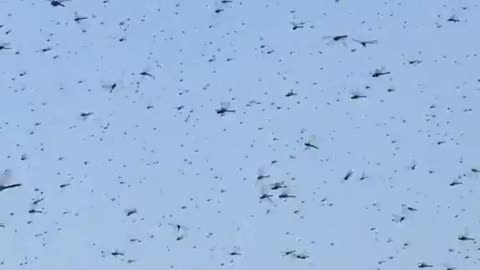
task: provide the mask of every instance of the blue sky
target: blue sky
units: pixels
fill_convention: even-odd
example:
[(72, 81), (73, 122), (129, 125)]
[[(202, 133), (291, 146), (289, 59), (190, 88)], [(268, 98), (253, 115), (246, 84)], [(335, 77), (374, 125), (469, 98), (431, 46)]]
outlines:
[[(48, 0), (24, 1), (2, 0), (0, 4), (0, 106), (0, 171), (5, 171), (0, 186), (22, 183), (21, 187), (0, 191), (0, 269), (415, 269), (423, 262), (435, 269), (478, 269), (478, 247), (476, 240), (459, 241), (459, 236), (478, 239), (480, 202), (478, 198), (480, 173), (478, 113), (480, 99), (478, 5), (475, 1), (231, 1), (66, 1), (54, 8)], [(221, 115), (216, 112), (226, 101), (235, 112)], [(289, 188), (271, 189), (276, 181)], [(260, 201), (262, 190), (273, 197)], [(377, 69), (390, 73), (373, 78)], [(282, 192), (296, 197), (284, 199), (278, 197)], [(332, 37), (347, 34), (346, 38), (335, 42)], [(270, 177), (257, 180), (259, 170)], [(377, 42), (365, 46), (354, 40)], [(126, 216), (129, 209), (137, 209), (135, 214)], [(308, 141), (319, 149), (304, 146)], [(351, 99), (356, 93), (366, 98)]]

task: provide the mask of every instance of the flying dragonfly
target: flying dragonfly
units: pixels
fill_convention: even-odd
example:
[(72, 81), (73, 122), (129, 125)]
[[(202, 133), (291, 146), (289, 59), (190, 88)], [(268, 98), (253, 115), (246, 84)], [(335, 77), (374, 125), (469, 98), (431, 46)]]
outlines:
[(368, 97), (364, 94), (358, 91), (353, 91), (351, 94), (350, 99), (354, 100), (359, 99), (367, 98)]
[(270, 185), (270, 189), (272, 190), (276, 190), (284, 188), (288, 188), (287, 187), (283, 182), (283, 181), (281, 182), (276, 182)]
[(271, 178), (269, 177), (271, 176), (265, 173), (265, 169), (262, 167), (263, 168), (259, 168), (257, 172), (257, 180), (262, 180), (267, 178)]
[(375, 78), (379, 78), (378, 77), (390, 74), (392, 73), (388, 71), (385, 71), (385, 67), (384, 69), (383, 67), (379, 69), (375, 69), (371, 76)]
[(11, 178), (12, 174), (12, 173), (10, 169), (6, 169), (0, 177), (0, 192), (5, 190), (10, 189), (16, 188), (21, 186), (23, 185), (19, 183), (13, 184), (7, 184)]
[(347, 46), (346, 41), (349, 36), (350, 35), (343, 34), (341, 35), (335, 35), (323, 36), (322, 39), (327, 40), (328, 40), (328, 43), (326, 44), (331, 45), (340, 42), (345, 46)]
[(176, 223), (167, 223), (171, 226), (174, 227), (176, 231), (178, 234), (176, 238), (177, 241), (179, 241), (185, 238), (185, 234), (188, 229), (184, 226)]
[(117, 86), (117, 83), (115, 82), (109, 85), (102, 85), (102, 88), (108, 89), (110, 94), (111, 93), (112, 93)]
[(349, 170), (343, 178), (344, 181), (346, 181), (353, 175), (353, 171), (351, 170)]
[(308, 149), (313, 148), (318, 150), (319, 148), (316, 144), (316, 136), (314, 135), (312, 135), (309, 140), (304, 143), (305, 149)]
[(376, 40), (369, 40), (365, 41), (354, 39), (352, 39), (353, 41), (358, 43), (362, 45), (363, 47), (367, 47), (367, 45), (371, 45), (376, 44), (379, 42)]
[(465, 242), (466, 241), (471, 241), (475, 244), (477, 243), (476, 239), (473, 237), (471, 237), (469, 232), (468, 228), (465, 228), (465, 232), (457, 237), (458, 240), (461, 241)]
[(9, 50), (11, 49), (10, 44), (11, 43), (4, 42), (2, 43), (0, 43), (0, 51), (5, 50)]
[(51, 6), (55, 7), (62, 6), (60, 7), (65, 7), (65, 5), (63, 3), (67, 1), (70, 1), (68, 0), (47, 0), (50, 1)]
[(74, 14), (75, 16), (74, 21), (78, 23), (79, 23), (84, 20), (88, 19), (88, 17), (84, 16), (77, 15), (79, 14), (76, 12)]
[(262, 201), (266, 199), (271, 202), (273, 202), (271, 198), (274, 196), (272, 194), (268, 194), (264, 185), (263, 187), (262, 185), (261, 190), (261, 194), (259, 198), (261, 202)]
[(292, 28), (292, 30), (295, 30), (304, 28), (305, 24), (305, 22), (301, 22), (297, 23), (295, 22), (291, 22)]
[(289, 193), (289, 192), (288, 188), (284, 188), (283, 192), (277, 196), (279, 197), (277, 198), (283, 199), (296, 198), (296, 196)]
[(222, 116), (223, 116), (227, 113), (233, 113), (237, 110), (230, 109), (230, 103), (228, 102), (221, 102), (220, 107), (219, 109), (216, 109), (216, 113)]
[(237, 246), (234, 247), (232, 252), (229, 252), (229, 255), (232, 256), (238, 256), (242, 255), (240, 251), (240, 248)]

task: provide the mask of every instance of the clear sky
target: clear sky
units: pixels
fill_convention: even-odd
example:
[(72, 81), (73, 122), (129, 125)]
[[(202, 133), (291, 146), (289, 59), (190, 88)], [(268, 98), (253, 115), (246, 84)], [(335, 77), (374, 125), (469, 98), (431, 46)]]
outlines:
[(0, 0), (0, 190), (0, 269), (192, 269), (418, 269), (479, 269), (480, 228), (480, 143), (480, 86), (479, 61), (480, 11), (477, 1), (395, 1), (313, 0), (287, 1), (259, 0), (235, 1), (74, 0), (61, 2), (45, 0)]

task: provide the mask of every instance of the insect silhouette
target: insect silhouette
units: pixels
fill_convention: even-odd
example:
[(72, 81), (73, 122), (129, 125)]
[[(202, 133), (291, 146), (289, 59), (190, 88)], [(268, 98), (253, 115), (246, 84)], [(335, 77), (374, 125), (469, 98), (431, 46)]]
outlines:
[(259, 168), (257, 172), (257, 180), (264, 180), (262, 179), (270, 178), (270, 175), (269, 175), (265, 173), (265, 169), (263, 168)]
[(5, 50), (10, 50), (11, 48), (9, 43), (0, 43), (0, 51)]
[(385, 68), (379, 68), (381, 69), (376, 69), (372, 74), (371, 76), (375, 78), (377, 78), (382, 76), (391, 74), (391, 72), (387, 71), (385, 71)]
[(364, 41), (355, 39), (351, 39), (355, 42), (359, 43), (361, 46), (366, 47), (368, 46), (366, 45), (371, 45), (376, 44), (379, 42), (376, 40), (370, 40)]
[(345, 34), (343, 35), (335, 35), (323, 36), (322, 39), (327, 40), (328, 40), (327, 45), (331, 45), (340, 42), (345, 46), (347, 46), (346, 41), (349, 36)]
[(60, 7), (65, 7), (65, 5), (63, 3), (69, 0), (49, 0), (51, 5), (51, 6), (55, 7), (62, 6)]
[(319, 147), (316, 144), (316, 137), (317, 136), (313, 135), (311, 136), (310, 136), (309, 140), (304, 143), (304, 147), (305, 145), (306, 149), (311, 149), (309, 148), (317, 149), (318, 151)]
[(228, 102), (221, 102), (220, 107), (219, 109), (216, 109), (216, 113), (222, 116), (223, 116), (227, 113), (233, 113), (237, 110), (230, 109), (230, 103)]
[(10, 169), (6, 169), (2, 175), (0, 177), (0, 192), (5, 190), (10, 189), (16, 188), (21, 186), (23, 185), (19, 183), (11, 184), (7, 184), (11, 178), (12, 174), (11, 170)]
[(108, 89), (110, 94), (111, 93), (115, 90), (114, 89), (118, 88), (117, 87), (117, 83), (115, 82), (109, 85), (102, 85), (102, 88)]

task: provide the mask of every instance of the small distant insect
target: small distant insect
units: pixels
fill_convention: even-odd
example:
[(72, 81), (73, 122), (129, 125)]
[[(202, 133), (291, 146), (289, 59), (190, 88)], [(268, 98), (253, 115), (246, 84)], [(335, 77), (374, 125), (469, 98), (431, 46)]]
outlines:
[(169, 223), (170, 226), (174, 227), (176, 231), (178, 234), (176, 238), (177, 241), (179, 241), (185, 238), (185, 234), (187, 230), (188, 229), (184, 226), (179, 224), (173, 223)]
[(74, 21), (78, 23), (79, 23), (84, 20), (88, 19), (88, 17), (77, 15), (79, 14), (75, 12), (74, 14), (75, 16)]
[(93, 115), (93, 112), (82, 112), (80, 115), (83, 120), (87, 119), (89, 116)]
[(419, 263), (417, 265), (418, 268), (428, 268), (426, 267), (431, 268), (433, 267), (433, 265), (423, 262)]
[(55, 7), (62, 6), (60, 7), (65, 7), (65, 5), (63, 3), (67, 1), (70, 1), (68, 0), (49, 0), (51, 5), (51, 6)]
[(350, 99), (354, 100), (359, 99), (366, 98), (368, 97), (364, 94), (358, 91), (353, 91), (351, 94)]
[(219, 109), (216, 109), (217, 114), (223, 116), (227, 113), (233, 113), (236, 111), (232, 109), (230, 109), (230, 103), (228, 102), (221, 102), (220, 107)]
[(143, 69), (139, 74), (144, 77), (149, 77), (155, 80), (155, 76), (153, 75), (151, 71), (152, 69), (150, 65), (149, 65)]
[(351, 170), (349, 170), (343, 178), (344, 181), (348, 180), (353, 174), (353, 171)]
[(346, 41), (348, 37), (348, 35), (332, 35), (328, 36), (325, 36), (321, 37), (325, 40), (329, 40), (328, 41), (327, 45), (331, 45), (340, 42), (345, 46), (347, 46)]
[(292, 30), (295, 30), (304, 28), (305, 22), (298, 22), (300, 23), (291, 22), (292, 28)]
[(265, 173), (265, 169), (263, 168), (259, 168), (257, 172), (257, 180), (264, 180), (262, 179), (270, 178), (270, 175), (269, 175)]
[(5, 43), (0, 43), (0, 51), (5, 50), (10, 50), (11, 48), (9, 43), (7, 43), (3, 42)]
[(459, 241), (471, 241), (476, 244), (477, 243), (475, 238), (470, 236), (470, 234), (468, 228), (466, 228), (463, 234), (459, 235), (458, 238)]
[(268, 194), (266, 189), (265, 186), (262, 186), (261, 189), (261, 196), (258, 198), (261, 200), (268, 199), (270, 201), (273, 196), (272, 194)]
[(276, 190), (284, 188), (288, 188), (287, 187), (283, 182), (277, 182), (270, 185), (270, 187), (271, 190)]
[(108, 89), (110, 94), (111, 93), (112, 93), (117, 86), (117, 84), (115, 81), (113, 84), (109, 85), (102, 85), (102, 87)]
[(282, 199), (295, 198), (296, 198), (296, 196), (289, 193), (289, 192), (288, 188), (284, 188), (284, 189), (281, 194), (278, 195), (278, 198)]
[(12, 176), (12, 172), (10, 169), (6, 169), (0, 177), (0, 192), (9, 189), (16, 188), (21, 186), (23, 185), (19, 183), (13, 184), (9, 184), (11, 185), (5, 184), (9, 182)]
[(392, 72), (386, 71), (385, 72), (385, 68), (381, 68), (379, 69), (375, 69), (371, 76), (375, 78), (386, 75), (390, 74)]
[(463, 182), (456, 180), (454, 180), (448, 185), (453, 186), (462, 185), (463, 183)]
[(129, 209), (125, 210), (126, 216), (130, 216), (137, 213), (137, 211), (134, 207), (133, 209)]
[(351, 39), (354, 41), (360, 44), (364, 47), (368, 47), (366, 46), (369, 45), (377, 44), (378, 42), (377, 40), (373, 40), (363, 41), (355, 39)]
[(292, 90), (294, 89), (291, 89), (285, 96), (288, 97), (295, 96), (298, 94)]
[(232, 256), (238, 256), (242, 255), (240, 252), (240, 248), (236, 246), (235, 246), (232, 252), (229, 252), (229, 255)]
[(319, 148), (316, 144), (316, 136), (314, 135), (312, 135), (309, 140), (304, 143), (304, 147), (305, 145), (306, 149), (313, 148), (318, 150)]

